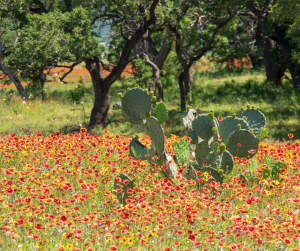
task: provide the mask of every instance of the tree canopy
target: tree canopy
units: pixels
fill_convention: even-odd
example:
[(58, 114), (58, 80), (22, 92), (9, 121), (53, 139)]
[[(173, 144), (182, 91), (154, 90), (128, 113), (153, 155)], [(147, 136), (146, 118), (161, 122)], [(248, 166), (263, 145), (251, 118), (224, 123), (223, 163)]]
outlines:
[[(163, 86), (166, 82), (159, 80), (161, 76), (174, 72), (174, 67), (165, 73), (161, 71), (168, 57), (179, 63), (175, 73), (181, 95), (181, 109), (185, 109), (185, 99), (191, 88), (190, 68), (202, 57), (208, 53), (213, 57), (223, 61), (235, 58), (251, 58), (253, 66), (265, 66), (267, 79), (277, 86), (281, 84), (283, 76), (287, 77), (286, 70), (290, 73), (294, 88), (298, 89), (300, 85), (300, 54), (299, 50), (300, 40), (300, 3), (295, 0), (279, 0), (275, 1), (263, 0), (235, 1), (223, 0), (115, 0), (111, 1), (103, 0), (82, 1), (78, 0), (4, 0), (0, 7), (0, 52), (3, 72), (5, 67), (15, 74), (19, 73), (40, 85), (43, 99), (43, 87), (50, 68), (65, 66), (69, 68), (68, 73), (61, 77), (62, 83), (67, 74), (72, 71), (75, 65), (85, 62), (90, 74), (95, 94), (95, 101), (91, 116), (89, 127), (93, 128), (96, 124), (106, 125), (109, 121), (108, 115), (109, 107), (109, 89), (121, 75), (127, 65), (137, 59), (137, 69), (147, 87), (154, 92), (157, 87), (159, 99), (163, 101)], [(110, 45), (106, 48), (97, 42), (96, 30), (100, 30), (110, 25)], [(110, 72), (106, 77), (102, 73), (103, 68)], [(144, 63), (148, 68), (142, 70)]]

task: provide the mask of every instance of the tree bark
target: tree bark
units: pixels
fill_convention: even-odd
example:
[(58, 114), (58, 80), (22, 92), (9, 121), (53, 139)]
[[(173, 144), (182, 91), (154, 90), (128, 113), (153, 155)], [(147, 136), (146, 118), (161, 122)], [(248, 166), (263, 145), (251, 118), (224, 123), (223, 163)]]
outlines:
[(249, 56), (252, 64), (252, 67), (255, 69), (262, 69), (260, 68), (264, 66), (264, 64), (263, 58), (261, 59), (260, 60), (259, 55), (251, 55)]
[[(159, 51), (154, 58), (154, 59), (153, 63), (157, 66), (159, 70), (161, 69), (171, 50), (171, 46), (173, 34), (169, 31), (168, 30), (164, 41)], [(152, 72), (152, 79), (154, 80), (153, 84), (149, 87), (149, 90), (155, 92), (156, 85), (157, 83), (157, 87), (159, 95), (159, 100), (162, 101), (163, 101), (163, 87), (160, 80), (159, 84), (155, 79), (156, 79), (156, 71), (153, 67)]]
[(72, 0), (64, 0), (66, 6), (66, 10), (69, 12), (72, 12)]
[(154, 72), (154, 74), (152, 76), (154, 80), (157, 85), (159, 93), (158, 97), (159, 95), (158, 102), (163, 101), (163, 89), (162, 84), (160, 78), (160, 70), (156, 64), (150, 60), (148, 55), (146, 54), (144, 54), (144, 55), (146, 59), (146, 63), (150, 65), (152, 68), (152, 72)]
[(285, 29), (281, 29), (279, 26), (275, 25), (274, 33), (271, 37), (279, 46), (281, 50), (284, 59), (291, 74), (294, 89), (298, 89), (300, 86), (300, 68), (299, 64), (292, 59), (292, 49), (290, 43), (288, 39), (286, 39), (286, 34)]
[(91, 116), (89, 125), (89, 129), (93, 129), (97, 124), (101, 125), (104, 127), (109, 124), (108, 112), (109, 108), (109, 93), (110, 85), (105, 84), (105, 83), (101, 77), (100, 66), (98, 61), (96, 60), (88, 60), (86, 63), (86, 68), (90, 73), (94, 89), (95, 96), (93, 108), (91, 112)]
[(180, 93), (181, 106), (181, 110), (184, 111), (186, 108), (185, 95), (184, 84), (185, 74), (186, 74), (184, 70), (183, 72), (181, 72), (178, 78), (179, 81)]
[(263, 49), (263, 61), (267, 78), (267, 81), (273, 82), (276, 86), (280, 85), (282, 81), (282, 78), (286, 69), (286, 67), (284, 63), (280, 65), (280, 59), (279, 55), (277, 55), (274, 41), (267, 37), (266, 32), (267, 26), (266, 28), (267, 22), (266, 18), (265, 20), (261, 21), (258, 23), (255, 37), (257, 46)]
[(15, 85), (22, 99), (28, 99), (28, 96), (20, 82), (17, 76), (10, 71), (3, 63), (0, 59), (0, 69), (4, 74), (8, 75), (8, 76), (10, 79)]

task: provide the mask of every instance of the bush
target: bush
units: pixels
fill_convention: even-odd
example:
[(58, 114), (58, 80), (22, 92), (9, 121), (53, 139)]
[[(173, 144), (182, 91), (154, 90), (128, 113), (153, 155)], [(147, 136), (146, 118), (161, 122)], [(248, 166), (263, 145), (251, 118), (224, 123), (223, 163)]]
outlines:
[(84, 96), (85, 92), (85, 89), (84, 84), (80, 83), (74, 90), (69, 91), (67, 99), (71, 102), (77, 104), (77, 105), (81, 103), (80, 102)]

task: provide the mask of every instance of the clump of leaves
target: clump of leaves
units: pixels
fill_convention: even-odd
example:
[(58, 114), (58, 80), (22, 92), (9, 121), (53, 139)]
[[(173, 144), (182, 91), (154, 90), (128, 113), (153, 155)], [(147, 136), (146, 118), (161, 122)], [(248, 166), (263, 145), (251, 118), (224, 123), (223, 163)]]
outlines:
[(78, 105), (81, 101), (84, 96), (85, 92), (85, 88), (83, 84), (81, 83), (73, 90), (69, 91), (67, 99), (71, 102), (72, 102)]

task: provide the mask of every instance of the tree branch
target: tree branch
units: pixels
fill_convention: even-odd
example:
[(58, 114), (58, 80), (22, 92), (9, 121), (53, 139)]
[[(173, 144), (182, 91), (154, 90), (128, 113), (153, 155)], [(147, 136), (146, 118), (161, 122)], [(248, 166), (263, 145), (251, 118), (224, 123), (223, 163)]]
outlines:
[[(64, 82), (62, 83), (67, 84), (67, 82), (65, 81), (63, 81), (66, 76), (70, 74), (73, 70), (74, 67), (82, 62), (81, 58), (80, 60), (79, 60), (71, 65), (72, 66), (68, 66), (67, 68), (71, 69), (62, 76), (64, 77), (59, 78), (61, 82)], [(59, 67), (63, 67), (61, 66), (56, 66)]]
[(4, 30), (0, 35), (0, 39), (5, 32), (6, 34), (6, 30)]
[(103, 52), (100, 57), (100, 60), (104, 60), (102, 59), (107, 55), (111, 54), (116, 48), (114, 45), (111, 50), (107, 52)]
[(44, 4), (39, 0), (32, 0), (32, 4), (37, 4), (39, 6), (40, 14), (42, 13), (46, 13), (47, 15), (48, 11)]

